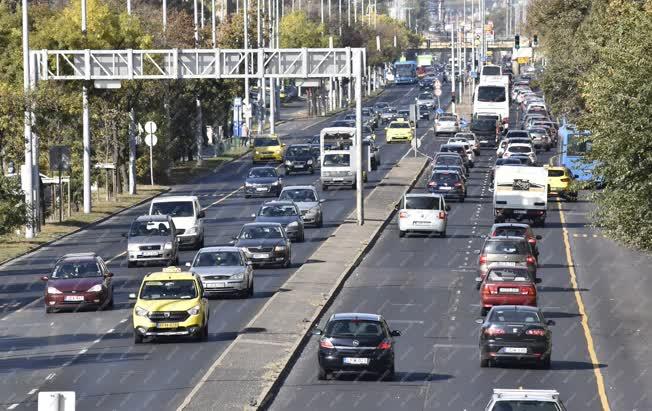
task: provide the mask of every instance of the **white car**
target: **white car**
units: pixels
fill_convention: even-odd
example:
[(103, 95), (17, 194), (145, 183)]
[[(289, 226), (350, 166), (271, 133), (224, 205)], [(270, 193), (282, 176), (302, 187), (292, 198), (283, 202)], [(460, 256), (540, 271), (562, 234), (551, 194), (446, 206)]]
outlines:
[(505, 158), (509, 158), (513, 154), (527, 155), (530, 159), (532, 163), (536, 163), (537, 159), (535, 151), (531, 144), (519, 143), (508, 144), (502, 157)]
[(446, 205), (444, 197), (440, 194), (426, 193), (416, 193), (412, 194), (405, 194), (398, 207), (398, 216), (399, 236), (403, 237), (409, 232), (438, 232), (441, 238), (446, 236), (447, 219), (450, 206)]
[(449, 142), (450, 145), (457, 146), (462, 146), (464, 149), (469, 159), (469, 166), (473, 168), (475, 161), (475, 153), (471, 145), (467, 142)]
[(461, 138), (466, 139), (466, 140), (471, 146), (476, 156), (480, 155), (480, 142), (475, 133), (469, 132), (459, 132), (461, 133), (456, 133), (454, 137), (452, 138)]
[(435, 137), (439, 133), (447, 133), (454, 134), (460, 131), (459, 128), (459, 120), (455, 114), (446, 113), (437, 117), (435, 121), (434, 128)]
[(197, 196), (164, 196), (153, 199), (150, 206), (148, 215), (169, 215), (172, 219), (176, 229), (177, 238), (179, 242), (179, 246), (184, 246), (189, 245), (196, 249), (201, 249), (204, 245), (204, 225), (203, 221), (205, 214), (201, 207)]
[(516, 389), (493, 389), (493, 394), (489, 403), (485, 408), (486, 411), (518, 410), (525, 409), (531, 409), (557, 411), (566, 411), (566, 408), (559, 397), (559, 393), (555, 390)]

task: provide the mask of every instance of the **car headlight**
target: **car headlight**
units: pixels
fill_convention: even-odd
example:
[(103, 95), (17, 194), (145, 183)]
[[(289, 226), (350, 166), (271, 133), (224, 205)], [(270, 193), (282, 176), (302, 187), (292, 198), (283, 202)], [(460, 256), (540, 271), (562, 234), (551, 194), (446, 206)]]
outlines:
[(128, 245), (128, 251), (131, 252), (135, 252), (139, 251), (139, 246), (137, 245)]
[(198, 305), (192, 308), (187, 311), (189, 315), (194, 316), (199, 314), (201, 307)]
[(279, 185), (281, 183), (277, 180), (273, 182), (272, 185), (275, 186)]
[(102, 291), (102, 285), (100, 284), (96, 284), (87, 290), (87, 292), (98, 292)]
[(253, 184), (249, 182), (245, 182), (245, 187), (252, 187), (253, 185)]
[(278, 252), (285, 251), (287, 247), (285, 246), (275, 246), (274, 250)]
[(47, 287), (47, 293), (50, 294), (61, 294), (61, 291), (60, 291), (54, 287)]
[(148, 316), (149, 312), (149, 311), (141, 307), (137, 306), (136, 306), (134, 310), (134, 312), (137, 316), (146, 317)]
[(189, 228), (185, 231), (185, 234), (196, 234), (197, 232), (197, 227), (195, 226), (193, 226)]
[(291, 162), (293, 161), (287, 160), (285, 163), (286, 166), (292, 166), (293, 163)]
[(307, 162), (308, 165), (312, 165), (313, 164), (313, 160), (311, 159), (310, 158)]
[(291, 227), (294, 228), (299, 226), (299, 223), (296, 221), (294, 221), (290, 223), (286, 226), (289, 228)]
[(255, 152), (255, 155), (259, 155), (260, 153), (257, 149)]
[(239, 272), (234, 274), (229, 278), (232, 280), (243, 280), (244, 278), (244, 272)]
[(167, 250), (172, 250), (173, 246), (172, 248), (173, 244), (171, 243), (165, 243), (164, 245), (164, 249)]

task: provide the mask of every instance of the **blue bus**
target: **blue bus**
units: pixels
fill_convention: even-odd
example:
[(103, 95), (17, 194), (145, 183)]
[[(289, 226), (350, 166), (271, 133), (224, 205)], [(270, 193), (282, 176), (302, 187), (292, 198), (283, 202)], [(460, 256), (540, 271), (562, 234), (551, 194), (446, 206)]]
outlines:
[(416, 72), (417, 65), (416, 61), (398, 61), (394, 63), (394, 68), (395, 84), (415, 84), (418, 80)]
[(595, 182), (598, 186), (601, 185), (600, 179), (595, 176), (593, 172), (595, 166), (595, 162), (589, 162), (584, 158), (591, 150), (591, 140), (586, 137), (590, 137), (590, 132), (585, 130), (579, 132), (574, 125), (566, 123), (559, 128), (559, 135), (561, 139), (561, 144), (560, 165), (567, 167), (577, 180), (584, 182)]

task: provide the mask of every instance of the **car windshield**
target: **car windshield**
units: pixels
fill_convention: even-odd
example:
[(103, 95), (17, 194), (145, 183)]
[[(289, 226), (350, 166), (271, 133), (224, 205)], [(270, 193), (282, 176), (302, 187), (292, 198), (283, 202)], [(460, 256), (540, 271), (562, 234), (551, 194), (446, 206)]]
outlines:
[(335, 166), (346, 167), (350, 165), (350, 154), (324, 154), (323, 166)]
[(192, 217), (194, 214), (193, 201), (171, 201), (169, 202), (159, 202), (153, 203), (150, 215), (169, 215), (173, 217)]
[(440, 200), (438, 197), (424, 196), (410, 196), (405, 198), (405, 209), (430, 210), (440, 210)]
[(501, 75), (501, 72), (500, 67), (496, 66), (487, 66), (483, 67), (482, 75), (489, 75), (493, 76), (497, 75)]
[(420, 93), (418, 97), (419, 100), (429, 100), (433, 99), (432, 95), (428, 93)]
[(314, 191), (310, 189), (284, 189), (281, 194), (279, 198), (281, 200), (291, 201), (298, 202), (317, 202), (316, 196)]
[(294, 216), (298, 215), (294, 205), (282, 205), (276, 204), (274, 205), (263, 205), (260, 210), (258, 214), (259, 216), (270, 217), (277, 217)]
[(450, 122), (451, 121), (457, 121), (457, 118), (453, 116), (441, 116), (439, 119), (440, 123), (442, 121)]
[(243, 266), (244, 264), (238, 251), (203, 251), (205, 252), (200, 252), (193, 263), (193, 267), (207, 267), (230, 266)]
[(480, 86), (478, 89), (478, 101), (483, 102), (506, 102), (506, 92), (505, 87), (495, 86)]
[(459, 165), (462, 161), (458, 158), (450, 156), (441, 156), (437, 158), (435, 162), (435, 166), (444, 165)]
[(398, 111), (394, 108), (388, 107), (383, 110), (383, 113), (395, 113)]
[(437, 172), (432, 175), (432, 180), (434, 180), (439, 184), (453, 184), (459, 181), (460, 179), (459, 175), (455, 173), (445, 173)]
[(502, 323), (506, 322), (527, 323), (533, 323), (542, 322), (537, 312), (531, 311), (522, 311), (511, 309), (494, 309), (489, 319), (489, 323)]
[(337, 320), (329, 322), (324, 334), (327, 337), (335, 338), (358, 337), (379, 337), (383, 335), (381, 324), (377, 321), (355, 320)]
[(251, 178), (260, 178), (273, 177), (277, 177), (277, 174), (274, 168), (269, 167), (267, 168), (255, 168), (250, 170), (248, 177)]
[(335, 121), (332, 126), (335, 127), (346, 127), (350, 128), (351, 127), (355, 127), (355, 121), (343, 120), (338, 120), (340, 121)]
[(256, 138), (258, 139), (254, 139), (254, 147), (263, 147), (280, 146), (280, 142), (276, 139), (262, 138)]
[(533, 400), (501, 400), (496, 402), (491, 411), (560, 411), (560, 409), (554, 402)]
[(548, 176), (551, 177), (561, 177), (565, 174), (563, 170), (548, 170)]
[(311, 151), (310, 147), (306, 146), (290, 146), (287, 151), (286, 154), (288, 156), (303, 156), (307, 155), (309, 156), (311, 155)]
[(171, 280), (167, 281), (146, 281), (143, 286), (140, 295), (140, 299), (147, 300), (166, 300), (189, 299), (197, 298), (197, 291), (195, 281), (191, 280)]
[(528, 273), (526, 269), (504, 268), (493, 268), (488, 271), (487, 277), (489, 281), (499, 281), (522, 282), (530, 282), (530, 278)]
[(405, 129), (410, 128), (410, 125), (408, 123), (402, 122), (398, 122), (394, 123), (389, 124), (389, 128), (398, 129)]
[(542, 128), (537, 128), (535, 129), (531, 129), (528, 131), (532, 134), (541, 134), (545, 135), (546, 134), (546, 130)]
[(81, 261), (65, 261), (56, 266), (51, 276), (52, 279), (71, 279), (80, 278), (99, 277), (103, 275), (96, 261), (92, 260), (83, 260)]
[(130, 237), (147, 236), (170, 236), (170, 227), (168, 221), (154, 221), (144, 222), (146, 221), (139, 222), (137, 221), (131, 224), (129, 235)]
[(510, 146), (508, 149), (509, 152), (514, 153), (529, 153), (531, 152), (531, 148), (526, 146)]
[(519, 255), (526, 254), (527, 251), (524, 243), (520, 241), (511, 241), (493, 241), (487, 242), (484, 248), (484, 254), (502, 254)]
[(282, 228), (277, 226), (244, 226), (239, 236), (240, 239), (278, 239), (283, 238)]
[(519, 137), (528, 138), (528, 132), (526, 131), (512, 131), (514, 132), (510, 132), (507, 137), (510, 138), (514, 138)]
[(456, 146), (444, 145), (445, 146), (441, 146), (440, 151), (443, 152), (447, 152), (460, 153), (460, 154), (464, 152), (464, 148), (460, 146)]

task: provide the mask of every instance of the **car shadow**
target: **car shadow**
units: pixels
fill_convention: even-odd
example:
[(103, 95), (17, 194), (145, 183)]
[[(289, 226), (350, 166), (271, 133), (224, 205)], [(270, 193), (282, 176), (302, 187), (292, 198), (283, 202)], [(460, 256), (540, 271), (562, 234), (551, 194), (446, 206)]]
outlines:
[(582, 291), (580, 292), (590, 291), (590, 289), (586, 288), (561, 287), (551, 286), (542, 286), (538, 288), (538, 291), (543, 292), (567, 292)]
[(570, 318), (574, 318), (581, 317), (582, 315), (578, 313), (555, 312), (544, 311), (543, 313), (546, 319), (551, 319)]
[(396, 372), (393, 380), (389, 381), (383, 381), (382, 375), (374, 373), (366, 372), (359, 373), (355, 372), (334, 372), (331, 377), (332, 380), (341, 382), (364, 381), (378, 381), (390, 383), (400, 383), (423, 382), (444, 381), (454, 378), (454, 376), (446, 374), (439, 374), (424, 372)]

